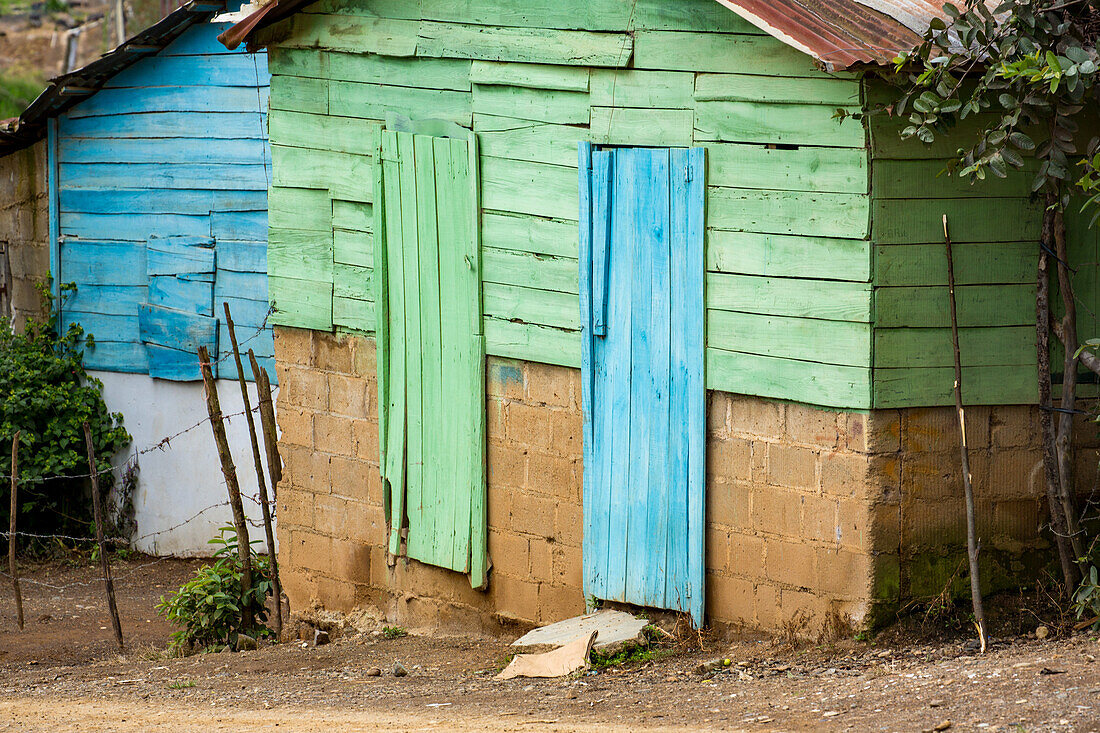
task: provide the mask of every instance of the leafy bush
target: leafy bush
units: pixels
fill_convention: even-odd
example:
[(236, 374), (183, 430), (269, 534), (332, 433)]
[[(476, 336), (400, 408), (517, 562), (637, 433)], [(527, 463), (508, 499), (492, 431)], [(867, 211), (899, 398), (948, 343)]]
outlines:
[[(109, 412), (102, 396), (102, 382), (88, 375), (82, 363), (83, 347), (95, 343), (76, 323), (60, 334), (47, 286), (41, 286), (47, 315), (44, 321), (29, 321), (21, 332), (13, 332), (8, 319), (0, 319), (0, 474), (11, 475), (11, 442), (15, 433), (20, 432), (19, 468), (21, 501), (19, 522), (20, 530), (72, 534), (87, 532), (93, 517), (88, 491), (88, 467), (83, 422), (90, 424), (100, 478), (100, 488), (105, 498), (113, 483), (110, 458), (132, 440), (122, 425), (122, 414)], [(8, 502), (0, 502), (0, 526), (7, 526), (9, 510)], [(63, 296), (75, 291), (75, 285), (62, 286)]]
[(1091, 565), (1088, 574), (1082, 581), (1073, 596), (1073, 603), (1078, 621), (1088, 618), (1092, 620), (1091, 626), (1094, 630), (1100, 627), (1100, 579), (1098, 579), (1098, 571), (1096, 565)]
[(245, 628), (241, 610), (246, 604), (246, 598), (241, 589), (241, 571), (237, 535), (231, 526), (220, 528), (219, 536), (208, 543), (222, 546), (216, 551), (213, 565), (202, 565), (190, 580), (168, 598), (162, 597), (155, 609), (170, 622), (182, 628), (172, 634), (169, 648), (177, 653), (184, 654), (226, 644), (235, 645), (239, 634), (244, 633), (257, 638), (272, 634), (266, 623), (267, 618), (265, 603), (273, 588), (269, 559), (259, 555), (251, 548), (252, 585), (247, 600), (253, 611), (253, 625)]

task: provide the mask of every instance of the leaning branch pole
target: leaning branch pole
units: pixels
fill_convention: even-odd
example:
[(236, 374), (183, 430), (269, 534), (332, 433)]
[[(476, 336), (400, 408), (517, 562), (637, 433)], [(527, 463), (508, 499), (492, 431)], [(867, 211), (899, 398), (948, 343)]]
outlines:
[(247, 630), (254, 625), (250, 601), (252, 582), (250, 546), (246, 521), (235, 467), (229, 447), (215, 381), (212, 372), (209, 353), (205, 346), (200, 346), (197, 351), (205, 388), (208, 413), (227, 489), (237, 535), (238, 550), (241, 567), (242, 627)]
[(121, 627), (110, 570), (103, 527), (104, 523), (98, 479), (98, 473), (90, 425), (86, 421), (83, 425), (87, 450), (91, 483), (92, 497), (98, 552), (106, 591), (108, 606), (111, 617), (115, 637), (120, 651), (124, 650), (124, 645)]
[(962, 400), (962, 376), (954, 276), (952, 246), (948, 226), (948, 216), (943, 214), (943, 228), (946, 248), (948, 281), (955, 380), (954, 391), (956, 410), (960, 433), (961, 462), (967, 525), (967, 545), (972, 603), (982, 654), (987, 650), (987, 638), (980, 584), (979, 564), (978, 560), (979, 546), (977, 539), (975, 506), (965, 425), (965, 413)]
[[(257, 478), (268, 554), (272, 570), (273, 589), (275, 600), (275, 639), (282, 640), (282, 618), (281, 585), (278, 574), (276, 552), (269, 499), (265, 479), (261, 455), (241, 358), (230, 309), (228, 302), (223, 302), (227, 328), (229, 334), (242, 397), (243, 410), (246, 418), (254, 461), (254, 467)], [(254, 357), (250, 364), (253, 369), (253, 377), (257, 378), (257, 364)]]
[(259, 410), (268, 464), (268, 472), (270, 479), (272, 498), (277, 499), (278, 486), (282, 477), (282, 466), (278, 446), (277, 430), (270, 382), (266, 371), (259, 368), (251, 348), (248, 352), (250, 361), (253, 367), (253, 372), (256, 377), (257, 390), (259, 395)]
[(21, 432), (17, 431), (12, 438), (10, 510), (8, 543), (9, 569), (13, 584), (17, 615), (18, 626), (21, 631), (24, 627), (24, 615), (20, 584), (16, 564), (16, 538), (18, 505), (17, 501), (18, 483), (18, 450)]

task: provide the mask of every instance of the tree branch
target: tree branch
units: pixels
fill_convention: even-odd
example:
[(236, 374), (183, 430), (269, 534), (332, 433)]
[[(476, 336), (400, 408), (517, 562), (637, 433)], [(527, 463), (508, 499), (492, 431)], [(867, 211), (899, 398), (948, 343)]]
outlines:
[[(1100, 356), (1084, 349), (1078, 356), (1078, 361), (1088, 369), (1098, 375), (1100, 375)], [(1052, 322), (1052, 330), (1057, 339), (1065, 346), (1065, 340), (1062, 325), (1059, 321)]]

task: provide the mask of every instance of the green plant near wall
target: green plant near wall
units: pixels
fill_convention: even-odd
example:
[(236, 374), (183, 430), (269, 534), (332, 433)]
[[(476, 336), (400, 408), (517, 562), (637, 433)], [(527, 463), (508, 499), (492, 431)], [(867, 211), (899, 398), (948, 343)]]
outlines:
[[(83, 348), (94, 340), (74, 323), (61, 333), (46, 284), (41, 289), (46, 315), (42, 321), (29, 321), (21, 331), (14, 332), (6, 319), (0, 319), (0, 475), (10, 476), (12, 437), (20, 433), (19, 466), (20, 490), (18, 526), (21, 531), (77, 535), (89, 533), (92, 519), (87, 458), (83, 428), (85, 421), (90, 425), (100, 476), (99, 486), (105, 497), (115, 481), (110, 458), (130, 443), (131, 437), (123, 427), (121, 414), (109, 412), (102, 395), (102, 382), (88, 375), (82, 363)], [(0, 502), (0, 526), (8, 525), (9, 501)], [(61, 287), (63, 297), (75, 291), (75, 285)]]
[[(252, 548), (252, 585), (246, 598), (241, 589), (241, 570), (237, 535), (231, 526), (219, 529), (219, 536), (208, 542), (219, 547), (214, 564), (201, 566), (187, 583), (168, 597), (162, 597), (155, 609), (171, 623), (182, 627), (171, 635), (170, 650), (182, 655), (197, 651), (210, 650), (226, 645), (235, 646), (240, 634), (247, 634), (255, 638), (271, 635), (271, 631), (266, 625), (265, 603), (273, 588), (269, 557), (257, 555)], [(242, 610), (248, 604), (253, 610), (253, 625), (245, 629)]]

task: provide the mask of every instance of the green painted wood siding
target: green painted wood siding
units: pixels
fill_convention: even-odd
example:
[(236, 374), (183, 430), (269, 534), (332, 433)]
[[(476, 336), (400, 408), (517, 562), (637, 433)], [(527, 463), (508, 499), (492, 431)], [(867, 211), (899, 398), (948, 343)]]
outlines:
[(866, 408), (871, 406), (872, 307), (869, 172), (865, 124), (834, 113), (862, 110), (860, 81), (851, 75), (820, 73), (808, 57), (757, 30), (711, 0), (594, 0), (585, 3), (554, 0), (323, 0), (269, 31), (272, 80), (270, 125), (275, 174), (271, 198), (271, 288), (279, 324), (372, 333), (375, 307), (370, 289), (355, 286), (371, 276), (373, 183), (368, 173), (386, 113), (449, 120), (475, 130), (480, 148), (481, 236), (484, 330), (487, 354), (579, 367), (577, 142), (707, 148), (707, 387), (840, 407)]

